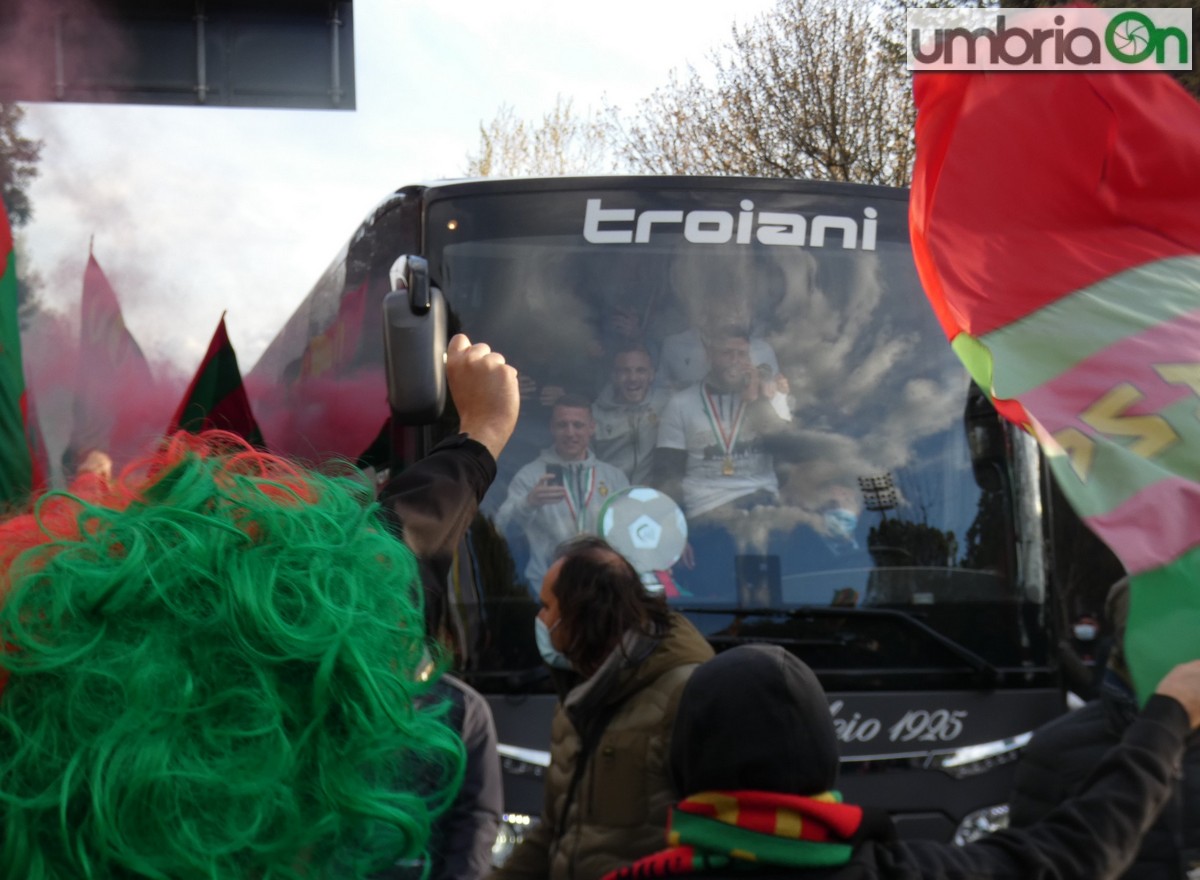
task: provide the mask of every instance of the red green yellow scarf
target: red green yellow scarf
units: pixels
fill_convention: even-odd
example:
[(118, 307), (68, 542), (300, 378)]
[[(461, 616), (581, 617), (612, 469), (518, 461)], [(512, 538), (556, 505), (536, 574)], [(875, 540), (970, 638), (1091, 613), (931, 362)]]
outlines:
[(603, 880), (637, 880), (722, 869), (738, 862), (791, 867), (836, 866), (848, 862), (854, 849), (850, 841), (862, 825), (862, 808), (841, 803), (841, 794), (833, 791), (807, 797), (756, 791), (703, 792), (681, 801), (671, 812), (667, 832), (668, 848), (609, 873)]

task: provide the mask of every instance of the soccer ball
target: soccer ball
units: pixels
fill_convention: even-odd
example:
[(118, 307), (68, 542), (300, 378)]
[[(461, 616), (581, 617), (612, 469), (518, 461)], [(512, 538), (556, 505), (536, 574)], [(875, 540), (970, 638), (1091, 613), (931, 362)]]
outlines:
[(634, 486), (613, 494), (602, 507), (599, 517), (599, 533), (641, 573), (667, 570), (679, 560), (687, 541), (687, 524), (683, 512), (675, 501), (665, 494), (647, 487)]

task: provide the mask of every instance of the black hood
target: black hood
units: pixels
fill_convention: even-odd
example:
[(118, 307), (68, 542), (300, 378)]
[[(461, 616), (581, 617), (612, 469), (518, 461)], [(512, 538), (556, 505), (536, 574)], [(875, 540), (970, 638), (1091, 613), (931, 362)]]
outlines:
[(696, 669), (682, 694), (671, 742), (670, 769), (676, 793), (681, 797), (712, 790), (756, 790), (809, 796), (835, 788), (839, 760), (835, 733), (826, 694), (808, 665), (778, 646), (750, 645), (729, 649)]

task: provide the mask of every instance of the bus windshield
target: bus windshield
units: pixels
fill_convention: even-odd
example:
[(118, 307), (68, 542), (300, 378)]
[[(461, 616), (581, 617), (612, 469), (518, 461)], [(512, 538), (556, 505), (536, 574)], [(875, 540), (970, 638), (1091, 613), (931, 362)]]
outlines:
[(993, 479), (982, 479), (969, 445), (971, 382), (946, 342), (919, 287), (908, 239), (906, 192), (889, 189), (693, 179), (685, 185), (549, 186), (526, 192), (447, 187), (428, 190), (424, 230), (430, 268), (460, 328), (503, 353), (522, 375), (522, 415), (483, 506), (489, 549), (476, 552), (478, 604), (490, 622), (470, 665), (481, 679), (539, 666), (530, 626), (542, 577), (559, 542), (577, 532), (603, 532), (615, 522), (671, 553), (647, 579), (717, 644), (752, 639), (795, 644), (818, 671), (843, 670), (863, 687), (933, 669), (996, 669), (1038, 665), (1046, 649), (1038, 625), (1044, 587), (1030, 529), (1021, 526), (1022, 507), (1037, 484), (999, 467)]

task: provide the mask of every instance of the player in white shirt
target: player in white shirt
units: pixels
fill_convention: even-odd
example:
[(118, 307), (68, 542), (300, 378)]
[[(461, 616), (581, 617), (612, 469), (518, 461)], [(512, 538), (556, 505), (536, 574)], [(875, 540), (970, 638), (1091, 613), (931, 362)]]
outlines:
[(772, 456), (762, 442), (790, 422), (790, 412), (782, 418), (774, 403), (782, 396), (786, 401), (786, 388), (780, 388), (777, 380), (768, 379), (752, 364), (750, 337), (738, 328), (728, 327), (718, 331), (707, 342), (707, 358), (711, 364), (706, 379), (674, 394), (663, 413), (659, 427), (655, 466), (655, 484), (680, 502), (689, 520), (751, 495), (767, 504), (778, 499), (779, 487)]
[(528, 541), (531, 556), (523, 572), (534, 591), (538, 589), (560, 543), (580, 533), (598, 534), (597, 521), (602, 505), (615, 492), (628, 487), (629, 481), (621, 469), (597, 459), (589, 448), (596, 429), (589, 400), (573, 395), (563, 395), (552, 408), (550, 428), (554, 444), (518, 471), (510, 483), (507, 495), (496, 516), (496, 527), (503, 531), (510, 524), (520, 525)]
[[(703, 380), (708, 373), (710, 366), (703, 335), (699, 329), (693, 328), (663, 338), (657, 382), (673, 390), (680, 390)], [(776, 354), (771, 344), (761, 337), (750, 337), (750, 360), (755, 367), (767, 367), (772, 378), (780, 372)]]

